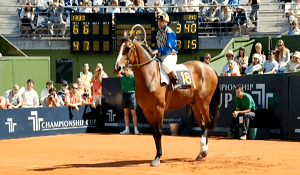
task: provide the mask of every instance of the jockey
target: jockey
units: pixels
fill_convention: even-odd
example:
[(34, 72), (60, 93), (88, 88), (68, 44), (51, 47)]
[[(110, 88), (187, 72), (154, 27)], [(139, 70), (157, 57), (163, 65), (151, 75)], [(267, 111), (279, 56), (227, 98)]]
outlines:
[(169, 21), (169, 17), (167, 13), (158, 13), (157, 17), (158, 23), (158, 27), (159, 27), (156, 38), (157, 39), (157, 43), (155, 49), (151, 54), (153, 56), (158, 54), (158, 57), (161, 59), (162, 63), (162, 67), (168, 75), (174, 87), (174, 89), (178, 88), (179, 84), (178, 83), (178, 79), (175, 73), (172, 68), (172, 67), (176, 65), (177, 59), (177, 55), (178, 51), (176, 46), (177, 44), (177, 38), (175, 32), (167, 25)]

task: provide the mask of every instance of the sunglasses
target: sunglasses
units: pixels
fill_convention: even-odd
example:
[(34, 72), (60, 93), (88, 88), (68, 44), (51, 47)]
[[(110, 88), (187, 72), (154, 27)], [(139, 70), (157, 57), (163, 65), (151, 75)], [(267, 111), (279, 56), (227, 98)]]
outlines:
[(283, 45), (278, 44), (277, 46), (279, 47)]
[(72, 87), (72, 89), (77, 89), (79, 88)]
[(273, 53), (269, 53), (268, 55), (275, 55)]

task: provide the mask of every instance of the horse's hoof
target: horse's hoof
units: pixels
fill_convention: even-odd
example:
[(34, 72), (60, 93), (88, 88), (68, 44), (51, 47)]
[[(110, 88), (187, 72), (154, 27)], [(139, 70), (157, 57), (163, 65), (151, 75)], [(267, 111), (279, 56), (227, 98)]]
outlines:
[(196, 161), (204, 161), (207, 156), (208, 152), (207, 154), (207, 151), (205, 151), (201, 153), (200, 152), (196, 159)]
[(158, 167), (160, 163), (160, 158), (155, 158), (152, 162), (151, 160), (150, 166)]

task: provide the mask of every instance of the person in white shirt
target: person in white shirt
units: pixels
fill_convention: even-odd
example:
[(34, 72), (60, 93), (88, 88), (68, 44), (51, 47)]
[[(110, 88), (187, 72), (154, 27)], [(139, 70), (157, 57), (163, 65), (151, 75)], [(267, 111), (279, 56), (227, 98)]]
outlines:
[(262, 69), (262, 65), (260, 63), (260, 55), (256, 53), (254, 54), (253, 54), (252, 58), (252, 62), (245, 71), (245, 74), (249, 75), (254, 73), (257, 72), (259, 73)]
[(25, 88), (23, 93), (22, 94), (23, 108), (38, 107), (39, 105), (39, 100), (37, 92), (33, 89), (34, 83), (33, 79), (29, 79), (27, 82), (27, 87)]
[(275, 51), (271, 50), (270, 50), (268, 54), (268, 57), (269, 59), (265, 61), (263, 65), (262, 70), (260, 73), (269, 74), (275, 74), (278, 69), (278, 63), (275, 59)]
[(287, 73), (291, 73), (295, 72), (295, 71), (300, 69), (300, 52), (298, 51), (296, 51), (292, 57), (292, 61), (291, 59), (287, 64)]
[(88, 0), (83, 0), (80, 4), (80, 8), (79, 13), (92, 13), (92, 5), (90, 1)]
[(41, 103), (43, 106), (44, 100), (49, 94), (49, 91), (52, 87), (53, 89), (53, 81), (48, 81), (46, 84), (46, 88), (42, 90), (44, 91), (41, 92)]
[(116, 8), (117, 5), (118, 7), (118, 0), (113, 0), (111, 4), (111, 6), (110, 6), (106, 9), (106, 13), (112, 13), (113, 25), (115, 20), (115, 15), (113, 14), (118, 13), (120, 13), (120, 8)]
[[(232, 60), (233, 60), (235, 55), (234, 54), (232, 50), (230, 50), (226, 53), (227, 61)], [(223, 67), (221, 73), (222, 77), (224, 74), (224, 73), (228, 71), (229, 69), (228, 61)], [(239, 68), (237, 64), (236, 65), (236, 61), (234, 67), (234, 72), (239, 71)]]
[(22, 101), (20, 96), (18, 92), (19, 92), (19, 87), (18, 85), (14, 85), (12, 90), (8, 91), (7, 98), (6, 96), (7, 102), (7, 104), (8, 108), (12, 108), (12, 109), (21, 107), (22, 105)]

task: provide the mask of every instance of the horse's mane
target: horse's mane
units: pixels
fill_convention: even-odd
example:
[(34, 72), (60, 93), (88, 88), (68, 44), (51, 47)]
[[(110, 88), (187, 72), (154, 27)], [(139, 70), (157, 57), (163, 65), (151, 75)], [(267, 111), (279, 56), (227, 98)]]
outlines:
[[(147, 59), (151, 60), (152, 58), (148, 51), (144, 49), (144, 47), (136, 40), (134, 40), (136, 45), (138, 45), (141, 50), (142, 48), (142, 50), (146, 56), (147, 58)], [(137, 47), (137, 49), (138, 49), (138, 48)]]

